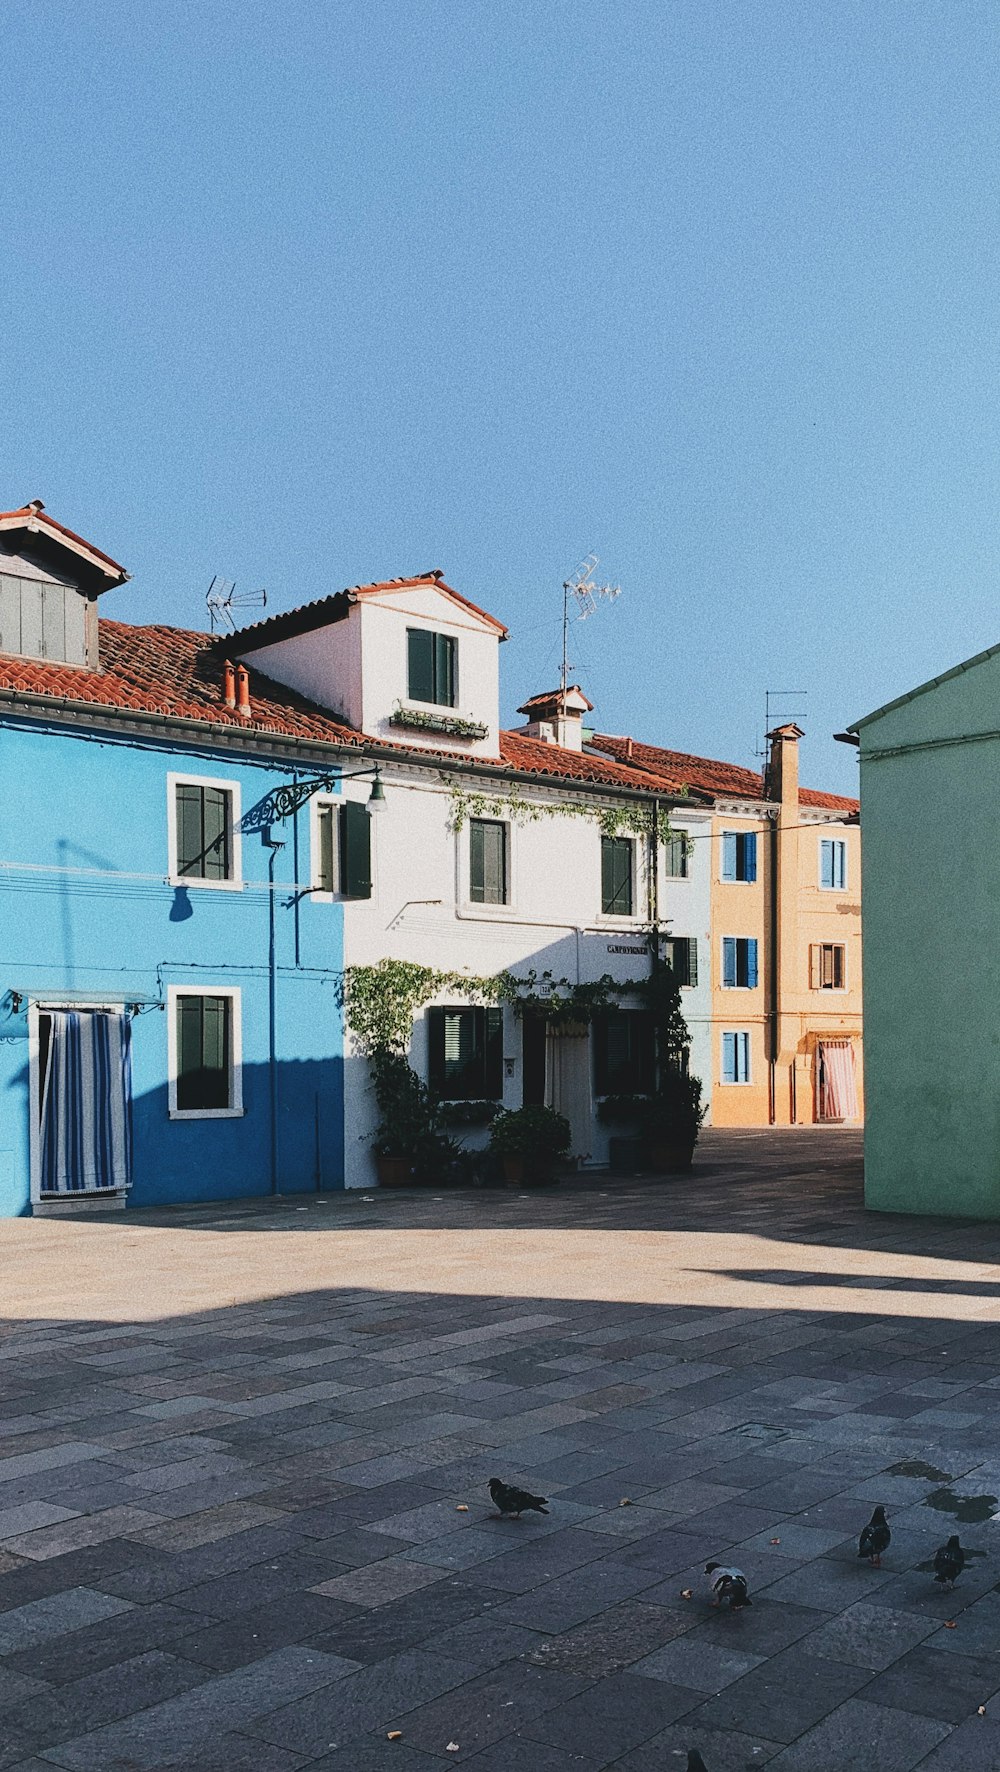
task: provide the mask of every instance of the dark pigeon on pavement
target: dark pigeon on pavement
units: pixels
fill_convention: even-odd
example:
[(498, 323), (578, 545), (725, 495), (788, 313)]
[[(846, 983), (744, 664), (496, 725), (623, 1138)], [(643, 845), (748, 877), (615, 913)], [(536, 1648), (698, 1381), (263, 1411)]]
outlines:
[(715, 1562), (710, 1562), (704, 1567), (713, 1596), (712, 1604), (717, 1606), (726, 1601), (731, 1612), (753, 1604), (749, 1597), (747, 1579), (743, 1572), (734, 1566), (725, 1566)]
[(548, 1509), (545, 1498), (535, 1496), (524, 1490), (504, 1482), (496, 1476), (489, 1480), (489, 1493), (501, 1517), (514, 1516), (519, 1518), (523, 1511), (535, 1511), (547, 1515)]
[(882, 1554), (888, 1547), (891, 1540), (891, 1532), (885, 1516), (884, 1506), (879, 1505), (874, 1510), (871, 1520), (862, 1531), (859, 1542), (858, 1558), (870, 1560), (873, 1567), (880, 1567)]
[(964, 1566), (965, 1556), (958, 1535), (952, 1535), (947, 1542), (936, 1551), (934, 1558), (935, 1582), (953, 1586)]
[(700, 1753), (697, 1749), (689, 1749), (688, 1753), (687, 1772), (709, 1772)]

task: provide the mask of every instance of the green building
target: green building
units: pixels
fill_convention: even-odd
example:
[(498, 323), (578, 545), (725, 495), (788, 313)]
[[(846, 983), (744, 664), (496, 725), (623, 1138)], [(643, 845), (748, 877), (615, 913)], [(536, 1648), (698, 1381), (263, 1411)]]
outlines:
[(860, 745), (864, 863), (862, 906), (866, 1078), (865, 1203), (876, 1210), (1000, 1219), (1000, 646), (995, 646), (868, 715), (843, 736)]

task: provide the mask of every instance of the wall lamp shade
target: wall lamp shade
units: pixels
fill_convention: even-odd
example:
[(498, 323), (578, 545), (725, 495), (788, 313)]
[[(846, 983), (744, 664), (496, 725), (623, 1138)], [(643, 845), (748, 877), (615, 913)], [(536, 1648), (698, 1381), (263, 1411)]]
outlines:
[(378, 813), (385, 807), (385, 794), (383, 784), (377, 767), (367, 804), (369, 814), (374, 815)]

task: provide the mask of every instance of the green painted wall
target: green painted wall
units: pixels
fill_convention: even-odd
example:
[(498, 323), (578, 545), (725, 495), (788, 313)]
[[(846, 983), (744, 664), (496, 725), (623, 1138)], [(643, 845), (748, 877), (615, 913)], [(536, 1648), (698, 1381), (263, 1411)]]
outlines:
[(988, 658), (861, 727), (865, 1060), (867, 1105), (865, 1138), (866, 1204), (876, 1210), (1000, 1218), (1000, 738), (934, 746), (880, 759), (874, 751), (1000, 728), (1000, 657)]

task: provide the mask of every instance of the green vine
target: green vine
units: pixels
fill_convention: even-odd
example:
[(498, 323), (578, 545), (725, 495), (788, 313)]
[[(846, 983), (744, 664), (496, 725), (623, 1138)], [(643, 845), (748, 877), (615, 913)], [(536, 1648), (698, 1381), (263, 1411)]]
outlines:
[(390, 725), (476, 740), (485, 738), (488, 734), (488, 727), (482, 723), (455, 715), (434, 713), (429, 711), (409, 708), (397, 703), (390, 716)]
[[(516, 822), (535, 822), (546, 817), (579, 817), (595, 822), (603, 836), (614, 837), (625, 835), (649, 836), (652, 826), (652, 803), (604, 806), (591, 802), (530, 800), (515, 792), (494, 795), (468, 791), (446, 776), (451, 800), (450, 826), (454, 832), (459, 833), (469, 818), (501, 818)], [(659, 840), (665, 844), (678, 834), (670, 823), (669, 811), (659, 806), (656, 811), (656, 827)]]

